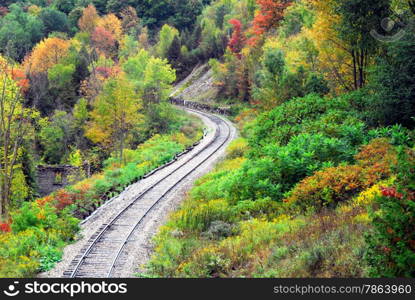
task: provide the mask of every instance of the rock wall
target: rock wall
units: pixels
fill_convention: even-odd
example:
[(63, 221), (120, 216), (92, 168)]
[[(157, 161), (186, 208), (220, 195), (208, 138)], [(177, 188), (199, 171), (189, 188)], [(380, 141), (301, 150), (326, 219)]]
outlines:
[(37, 184), (39, 188), (38, 192), (41, 197), (48, 195), (59, 189), (63, 188), (76, 182), (80, 179), (80, 169), (76, 167), (70, 166), (38, 166), (37, 171)]
[(222, 107), (215, 107), (208, 104), (184, 100), (180, 98), (170, 98), (170, 102), (175, 105), (182, 106), (192, 109), (209, 112), (212, 113), (223, 115), (231, 115), (231, 111), (230, 108)]

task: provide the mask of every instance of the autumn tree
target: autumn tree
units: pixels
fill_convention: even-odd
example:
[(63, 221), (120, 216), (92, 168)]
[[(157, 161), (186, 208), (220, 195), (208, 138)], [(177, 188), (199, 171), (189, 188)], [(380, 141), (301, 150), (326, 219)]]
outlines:
[(109, 32), (113, 35), (115, 39), (119, 41), (122, 37), (123, 32), (122, 31), (122, 23), (120, 19), (116, 16), (113, 14), (108, 14), (99, 19), (97, 23), (97, 26), (104, 28), (105, 30)]
[(378, 51), (379, 43), (370, 33), (373, 29), (381, 34), (383, 29), (381, 28), (382, 20), (389, 11), (390, 1), (388, 0), (377, 1), (349, 0), (345, 1), (335, 0), (311, 0), (316, 14), (316, 19), (314, 24), (308, 35), (313, 39), (319, 53), (319, 68), (332, 82), (337, 92), (348, 91), (359, 89), (367, 83), (367, 70), (373, 62), (374, 57)]
[(255, 16), (253, 23), (252, 29), (250, 33), (253, 36), (250, 38), (250, 42), (253, 46), (257, 43), (259, 38), (273, 27), (279, 24), (283, 19), (284, 13), (287, 8), (292, 2), (292, 0), (257, 0), (257, 5), (259, 6), (259, 10)]
[(233, 27), (233, 33), (229, 41), (228, 46), (232, 53), (234, 53), (240, 60), (241, 56), (241, 52), (244, 45), (245, 39), (244, 35), (242, 31), (242, 24), (239, 20), (235, 19), (231, 19), (229, 22)]
[(133, 31), (137, 29), (140, 24), (140, 21), (137, 15), (136, 11), (133, 7), (129, 6), (128, 6), (123, 9), (122, 10), (120, 14), (121, 16), (121, 22), (124, 33), (130, 34)]
[(26, 71), (30, 73), (37, 73), (46, 72), (52, 67), (60, 62), (68, 53), (70, 45), (68, 41), (55, 37), (45, 39), (36, 45), (29, 57), (25, 61)]
[(105, 28), (101, 27), (96, 27), (94, 31), (91, 36), (92, 45), (98, 49), (101, 53), (105, 54), (106, 57), (113, 57), (116, 53), (116, 40), (112, 33), (106, 30)]
[(109, 78), (117, 75), (119, 70), (114, 64), (113, 60), (104, 56), (105, 55), (100, 55), (96, 60), (92, 61), (89, 67), (90, 76), (83, 81), (82, 80), (80, 91), (81, 95), (91, 102), (100, 94), (103, 88), (105, 81)]
[(65, 74), (61, 74), (60, 71), (64, 68), (54, 67), (58, 65), (68, 56), (70, 45), (69, 41), (54, 37), (52, 38), (48, 38), (42, 41), (35, 47), (31, 53), (25, 60), (23, 66), (30, 82), (30, 88), (28, 92), (28, 100), (31, 105), (44, 113), (53, 105), (50, 90), (54, 88), (57, 84), (66, 88), (70, 88), (72, 86), (67, 84), (69, 81), (63, 82), (58, 79), (63, 78), (67, 78), (66, 74), (69, 69), (65, 69)]
[(142, 106), (140, 99), (136, 94), (133, 87), (123, 74), (119, 74), (118, 76), (112, 77), (105, 83), (102, 93), (93, 101), (93, 109), (89, 116), (91, 120), (85, 128), (87, 137), (94, 142), (100, 144), (110, 151), (116, 151), (119, 159), (122, 163), (124, 159), (123, 153), (126, 146), (126, 141), (131, 129), (141, 123), (142, 116), (139, 112)]
[(148, 31), (148, 28), (146, 27), (144, 27), (141, 31), (138, 37), (139, 45), (139, 47), (145, 50), (148, 50), (150, 47)]
[(8, 14), (9, 12), (8, 8), (3, 6), (0, 6), (0, 16), (2, 17)]
[(94, 30), (100, 18), (95, 7), (91, 4), (84, 9), (82, 17), (79, 19), (78, 24), (80, 29), (91, 34)]

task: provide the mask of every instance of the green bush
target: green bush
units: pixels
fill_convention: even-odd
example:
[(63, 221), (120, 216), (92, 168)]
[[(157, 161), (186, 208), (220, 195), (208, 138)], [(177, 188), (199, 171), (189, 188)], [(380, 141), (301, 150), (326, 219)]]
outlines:
[(288, 192), (297, 182), (306, 177), (311, 175), (316, 171), (322, 168), (346, 162), (352, 161), (357, 148), (343, 140), (327, 137), (322, 134), (302, 134), (292, 138), (290, 142), (284, 147), (280, 147), (274, 144), (266, 146), (262, 152), (265, 156), (259, 159), (254, 159), (248, 160), (238, 172), (234, 176), (230, 178), (230, 182), (227, 187), (230, 189), (229, 196), (232, 199), (237, 201), (251, 199), (257, 199), (269, 197), (275, 200), (281, 200), (286, 192)]
[(414, 134), (415, 133), (400, 125), (395, 125), (393, 126), (377, 128), (373, 129), (368, 132), (368, 139), (382, 138), (386, 138), (390, 139), (391, 143), (396, 146), (407, 146), (411, 147), (414, 146)]
[[(336, 128), (344, 122), (350, 123), (351, 115), (349, 103), (343, 98), (326, 99), (314, 94), (311, 94), (305, 97), (292, 99), (270, 111), (262, 114), (246, 129), (249, 137), (249, 145), (253, 148), (259, 148), (269, 144), (286, 145), (290, 140), (294, 136), (301, 133), (316, 133), (325, 131), (316, 131), (310, 132), (307, 128), (315, 127), (315, 130), (319, 130), (323, 127), (327, 125), (329, 130), (336, 132)], [(313, 123), (318, 122), (322, 117), (325, 121), (319, 126), (313, 126)], [(330, 114), (330, 119), (324, 118), (326, 114)]]

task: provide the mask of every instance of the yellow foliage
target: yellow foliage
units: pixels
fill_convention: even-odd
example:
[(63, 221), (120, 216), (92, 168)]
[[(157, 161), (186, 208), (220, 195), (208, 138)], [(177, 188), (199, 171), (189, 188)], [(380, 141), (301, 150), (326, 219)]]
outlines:
[(220, 170), (223, 171), (228, 171), (235, 170), (241, 167), (242, 165), (246, 160), (246, 158), (240, 157), (233, 159), (224, 161), (220, 166)]
[(137, 164), (137, 168), (140, 169), (144, 169), (151, 166), (151, 162), (149, 161), (145, 161), (139, 164)]
[(242, 138), (239, 138), (232, 142), (227, 149), (227, 154), (228, 158), (232, 159), (233, 158), (243, 157), (245, 153), (248, 148), (248, 144), (246, 140)]
[(335, 13), (335, 0), (309, 0), (315, 9), (316, 15), (316, 20), (312, 28), (304, 30), (305, 35), (314, 41), (319, 53), (318, 66), (319, 70), (324, 73), (326, 78), (331, 85), (332, 89), (339, 92), (352, 89), (353, 76), (352, 69), (352, 58), (349, 52), (347, 50), (349, 45), (344, 45), (338, 36), (334, 29), (340, 21), (340, 16)]
[(367, 224), (367, 225), (371, 224), (371, 219), (368, 213), (366, 212), (361, 214), (360, 214), (355, 217), (353, 221), (356, 224)]
[(30, 5), (27, 9), (28, 13), (34, 16), (39, 16), (40, 13), (42, 9), (39, 6), (35, 5)]
[(70, 46), (70, 42), (56, 37), (45, 39), (35, 46), (30, 56), (25, 60), (24, 65), (27, 72), (38, 73), (46, 72), (52, 67), (60, 62), (67, 54)]
[(86, 32), (90, 34), (93, 32), (98, 23), (100, 19), (100, 18), (95, 7), (94, 6), (90, 4), (89, 6), (84, 9), (82, 17), (79, 19), (78, 24), (81, 30)]
[(99, 143), (105, 147), (111, 148), (118, 143), (124, 143), (123, 136), (118, 133), (123, 132), (123, 135), (128, 134), (128, 130), (140, 123), (142, 119), (142, 115), (138, 112), (141, 107), (141, 101), (137, 96), (131, 83), (125, 78), (125, 74), (121, 73), (107, 81), (102, 92), (95, 100), (93, 104), (93, 110), (90, 114), (91, 120), (85, 127), (86, 131), (86, 136), (95, 143)]
[(120, 41), (122, 37), (122, 24), (119, 18), (118, 18), (113, 14), (109, 14), (97, 20), (97, 26), (98, 26), (102, 27), (113, 35), (116, 39), (116, 40)]
[[(314, 51), (314, 42), (308, 39), (308, 32), (304, 29), (299, 33), (287, 38), (286, 37), (282, 38), (278, 36), (270, 37), (272, 38), (267, 39), (263, 47), (265, 53), (271, 50), (276, 49), (282, 50), (285, 56), (285, 61), (286, 67), (289, 72), (296, 72), (299, 67), (304, 67), (305, 69), (312, 70), (315, 66), (313, 65), (314, 61), (311, 57), (310, 51)], [(306, 47), (302, 45), (307, 43), (311, 44)]]
[(363, 207), (365, 207), (373, 204), (374, 199), (379, 196), (381, 196), (381, 187), (388, 186), (390, 186), (392, 182), (393, 184), (394, 178), (392, 178), (385, 181), (383, 181), (367, 189), (361, 193), (352, 201), (357, 205)]

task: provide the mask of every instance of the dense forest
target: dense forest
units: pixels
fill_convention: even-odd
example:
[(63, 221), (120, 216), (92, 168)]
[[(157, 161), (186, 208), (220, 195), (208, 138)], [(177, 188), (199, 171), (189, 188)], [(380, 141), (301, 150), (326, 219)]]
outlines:
[[(212, 71), (217, 94), (214, 105), (231, 107), (232, 119), (240, 130), (240, 137), (228, 148), (226, 157), (212, 172), (198, 180), (180, 207), (155, 237), (155, 250), (144, 277), (415, 277), (415, 2), (411, 0), (137, 0), (25, 0), (0, 2), (0, 277), (26, 277), (50, 269), (61, 259), (63, 247), (74, 240), (81, 220), (103, 203), (202, 138), (202, 123), (168, 103), (172, 87), (190, 74), (195, 67), (206, 64)], [(39, 196), (36, 171), (38, 165), (71, 165), (83, 171), (76, 183), (45, 197)]]

